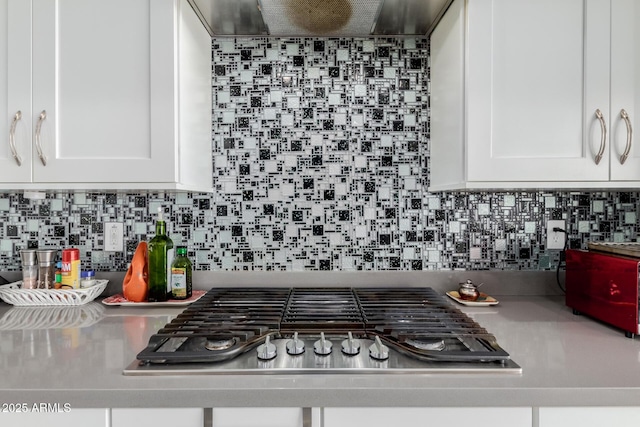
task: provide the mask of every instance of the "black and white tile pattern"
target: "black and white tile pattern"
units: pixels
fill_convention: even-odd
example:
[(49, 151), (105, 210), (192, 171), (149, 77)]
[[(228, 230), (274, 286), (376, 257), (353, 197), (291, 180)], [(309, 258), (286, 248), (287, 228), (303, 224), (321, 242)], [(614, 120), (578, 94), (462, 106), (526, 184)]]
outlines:
[[(20, 248), (80, 246), (83, 265), (99, 270), (125, 270), (138, 242), (153, 237), (153, 215), (159, 206), (164, 208), (174, 243), (188, 245), (189, 255), (198, 270), (270, 270), (285, 271), (318, 270), (553, 269), (558, 262), (558, 252), (544, 249), (547, 219), (566, 219), (572, 247), (583, 247), (588, 240), (636, 241), (638, 232), (638, 192), (571, 192), (427, 193), (429, 169), (428, 45), (424, 39), (258, 39), (214, 39), (213, 57), (214, 194), (168, 193), (48, 193), (46, 200), (30, 201), (17, 194), (0, 194), (0, 264), (4, 270), (18, 270)], [(103, 252), (103, 223), (118, 220), (125, 223), (125, 253)]]

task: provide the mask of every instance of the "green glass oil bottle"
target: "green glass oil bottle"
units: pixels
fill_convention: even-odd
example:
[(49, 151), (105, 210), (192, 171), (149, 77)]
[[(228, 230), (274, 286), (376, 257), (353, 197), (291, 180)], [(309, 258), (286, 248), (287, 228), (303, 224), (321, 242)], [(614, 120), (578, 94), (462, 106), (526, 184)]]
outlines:
[(176, 256), (173, 262), (171, 270), (172, 299), (181, 300), (188, 299), (192, 294), (192, 265), (187, 256), (187, 248), (184, 246), (178, 246), (176, 249)]
[(166, 301), (170, 296), (171, 290), (170, 273), (173, 260), (174, 247), (172, 240), (166, 235), (166, 224), (162, 215), (162, 208), (158, 208), (158, 217), (156, 223), (156, 235), (150, 240), (148, 248), (149, 268), (149, 285), (148, 302), (157, 302)]

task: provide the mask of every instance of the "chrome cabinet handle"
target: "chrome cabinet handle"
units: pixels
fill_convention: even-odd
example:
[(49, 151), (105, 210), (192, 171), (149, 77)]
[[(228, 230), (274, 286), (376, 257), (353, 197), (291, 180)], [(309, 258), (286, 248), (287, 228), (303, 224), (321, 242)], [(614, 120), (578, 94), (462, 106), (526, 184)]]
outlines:
[(22, 119), (22, 115), (21, 111), (17, 111), (13, 118), (10, 128), (9, 143), (12, 155), (16, 162), (18, 166), (22, 166), (22, 160), (21, 156), (17, 152), (15, 141), (15, 134), (17, 122)]
[(628, 157), (631, 148), (633, 131), (630, 119), (628, 113), (623, 108), (620, 113), (621, 118), (625, 121), (626, 126), (627, 130), (627, 138), (626, 145), (624, 153), (620, 156), (620, 164), (624, 164)]
[(37, 152), (40, 159), (43, 165), (46, 166), (47, 160), (46, 156), (43, 153), (40, 139), (41, 133), (42, 122), (46, 119), (47, 114), (45, 110), (40, 113), (36, 127), (35, 138), (35, 143)]
[(602, 158), (605, 150), (606, 144), (606, 140), (607, 130), (606, 125), (603, 114), (602, 114), (601, 110), (597, 109), (595, 113), (596, 118), (600, 121), (601, 131), (601, 142), (599, 151), (595, 158), (595, 164), (598, 165)]

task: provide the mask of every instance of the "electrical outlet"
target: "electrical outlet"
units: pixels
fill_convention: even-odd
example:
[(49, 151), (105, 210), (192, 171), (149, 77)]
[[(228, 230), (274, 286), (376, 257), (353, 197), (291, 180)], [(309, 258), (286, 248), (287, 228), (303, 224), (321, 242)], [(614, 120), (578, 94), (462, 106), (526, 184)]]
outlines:
[(561, 231), (554, 231), (553, 228), (559, 228), (566, 231), (566, 226), (565, 221), (561, 220), (549, 220), (547, 223), (547, 249), (564, 249), (566, 236), (566, 233)]
[(123, 230), (123, 223), (117, 222), (105, 222), (103, 227), (104, 233), (104, 251), (123, 251), (124, 247)]

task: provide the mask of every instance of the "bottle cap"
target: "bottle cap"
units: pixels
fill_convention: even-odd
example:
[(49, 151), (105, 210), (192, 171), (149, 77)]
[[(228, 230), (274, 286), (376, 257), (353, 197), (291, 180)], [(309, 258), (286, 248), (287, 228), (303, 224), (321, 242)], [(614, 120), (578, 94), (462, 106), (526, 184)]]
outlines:
[(28, 266), (37, 265), (37, 263), (36, 250), (21, 250), (20, 253), (21, 261), (23, 266)]
[(94, 277), (95, 277), (95, 273), (93, 270), (90, 270), (86, 271), (82, 271), (81, 274), (81, 278), (85, 278), (90, 279)]
[(54, 250), (36, 250), (37, 254), (38, 262), (40, 266), (47, 266), (54, 265), (56, 260), (58, 250), (52, 249)]

